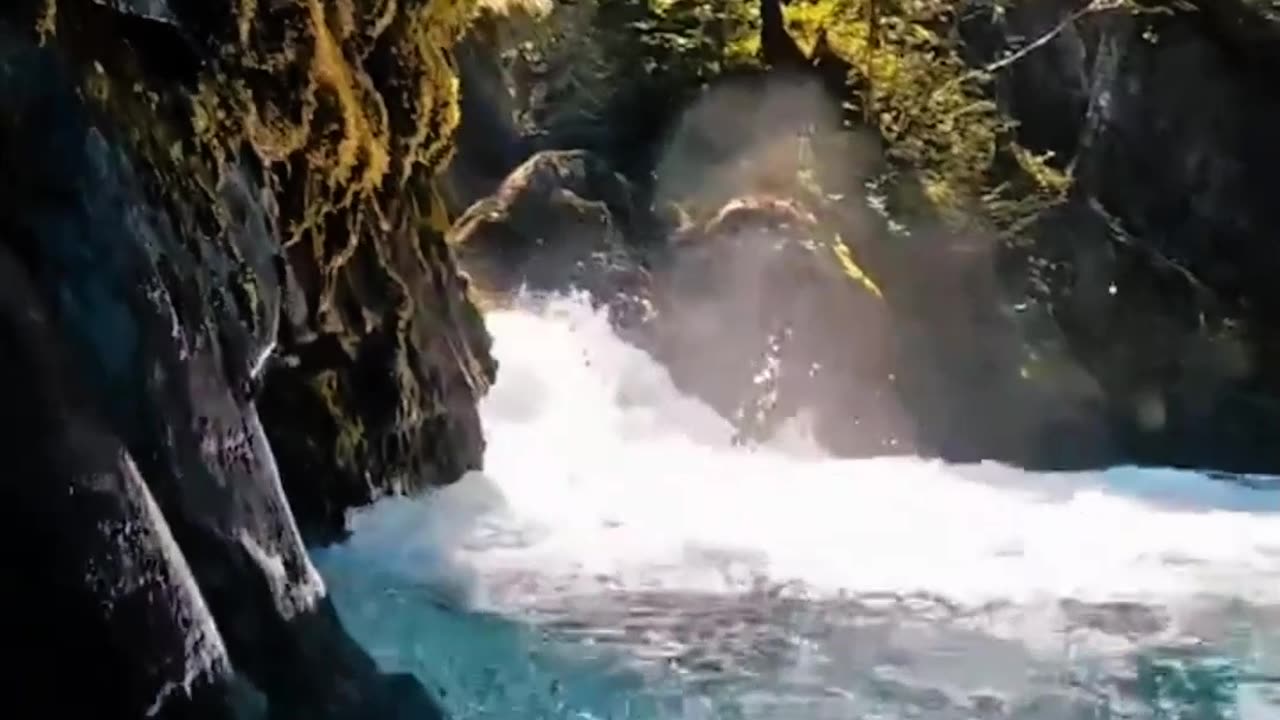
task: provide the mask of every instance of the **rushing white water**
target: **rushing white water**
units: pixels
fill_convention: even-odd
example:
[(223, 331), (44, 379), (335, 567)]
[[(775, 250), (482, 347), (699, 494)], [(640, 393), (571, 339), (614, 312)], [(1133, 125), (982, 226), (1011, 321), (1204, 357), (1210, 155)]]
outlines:
[[(831, 460), (805, 441), (801, 422), (771, 448), (733, 447), (730, 427), (706, 406), (680, 393), (653, 359), (617, 339), (604, 318), (576, 300), (558, 299), (488, 317), (501, 367), (499, 383), (481, 407), (489, 444), (486, 470), (425, 499), (389, 501), (354, 517), (352, 541), (320, 556), (326, 574), (422, 588), (454, 610), (562, 628), (559, 637), (619, 641), (625, 654), (723, 670), (730, 665), (758, 681), (763, 671), (735, 655), (757, 653), (780, 625), (789, 641), (785, 672), (772, 665), (774, 680), (738, 694), (764, 693), (800, 672), (842, 703), (840, 710), (744, 714), (751, 717), (846, 717), (881, 707), (853, 702), (867, 693), (859, 673), (885, 682), (883, 657), (857, 659), (833, 639), (839, 628), (878, 623), (896, 633), (894, 642), (857, 637), (849, 647), (908, 648), (915, 679), (928, 688), (965, 686), (966, 701), (946, 702), (936, 717), (964, 717), (1009, 705), (984, 701), (981, 689), (999, 686), (1006, 697), (1023, 691), (1025, 666), (1049, 658), (1075, 663), (1077, 646), (1064, 650), (1063, 629), (1068, 624), (1089, 637), (1070, 641), (1098, 656), (1132, 653), (1146, 642), (1227, 645), (1256, 677), (1279, 674), (1280, 494), (1207, 478), (1196, 473), (1126, 468), (1094, 473), (1034, 474), (994, 465), (960, 467), (916, 459)], [(1280, 717), (1280, 707), (1263, 691), (1235, 690), (1234, 716), (1249, 720)], [(362, 614), (335, 589), (358, 635), (383, 609)], [(923, 620), (930, 640), (904, 641), (901, 633)], [(727, 615), (740, 630), (711, 639), (707, 626), (723, 626)], [(888, 711), (882, 718), (920, 716), (918, 697), (911, 712)], [(1070, 711), (1024, 717), (1095, 717)], [(383, 655), (393, 665), (403, 660), (404, 647)], [(1017, 644), (1018, 652), (991, 650), (996, 642)], [(692, 717), (684, 704), (679, 711), (651, 716)]]

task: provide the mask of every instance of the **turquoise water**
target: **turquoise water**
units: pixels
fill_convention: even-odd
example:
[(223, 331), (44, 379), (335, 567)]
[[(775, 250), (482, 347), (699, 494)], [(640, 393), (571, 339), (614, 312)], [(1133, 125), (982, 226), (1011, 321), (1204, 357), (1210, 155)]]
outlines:
[[(728, 603), (693, 597), (591, 599), (580, 619), (536, 622), (450, 608), (425, 588), (326, 558), (324, 569), (345, 620), (385, 669), (413, 672), (438, 694), (455, 718), (641, 719), (658, 718), (1012, 718), (1064, 720), (1114, 718), (1165, 718), (1183, 720), (1266, 720), (1280, 716), (1280, 678), (1268, 678), (1262, 667), (1276, 660), (1276, 619), (1243, 609), (1228, 619), (1229, 634), (1214, 641), (1140, 645), (1109, 655), (1090, 651), (1071, 637), (1082, 628), (1060, 628), (1063, 646), (1058, 657), (1036, 657), (1013, 639), (983, 632), (983, 622), (923, 600), (914, 610), (843, 606), (752, 596)], [(653, 643), (650, 625), (685, 641)]]
[(1280, 493), (1264, 478), (1243, 485), (1183, 472), (1121, 468), (1096, 474), (1040, 475), (992, 465), (958, 467), (910, 458), (852, 461), (829, 460), (806, 442), (801, 422), (770, 447), (751, 451), (731, 445), (731, 429), (707, 408), (677, 392), (659, 366), (612, 335), (605, 321), (574, 301), (490, 316), (503, 377), (481, 409), (490, 443), (486, 472), (426, 498), (389, 500), (353, 517), (353, 538), (315, 558), (346, 624), (386, 669), (413, 672), (434, 690), (455, 718), (646, 719), (1085, 720), (1119, 718), (1174, 720), (1275, 720), (1280, 717)]

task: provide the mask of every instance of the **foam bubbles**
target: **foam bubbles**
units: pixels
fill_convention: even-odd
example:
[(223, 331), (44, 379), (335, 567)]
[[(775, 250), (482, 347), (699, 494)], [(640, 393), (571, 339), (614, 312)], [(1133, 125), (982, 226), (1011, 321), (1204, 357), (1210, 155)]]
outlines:
[(959, 467), (913, 458), (835, 460), (823, 457), (794, 427), (784, 445), (752, 450), (732, 446), (732, 427), (704, 404), (679, 392), (652, 358), (616, 338), (606, 319), (578, 300), (553, 299), (488, 316), (502, 370), (497, 385), (481, 407), (489, 444), (486, 471), (429, 498), (385, 504), (354, 518), (355, 536), (345, 551), (425, 577), (450, 578), (460, 597), (480, 605), (517, 603), (530, 586), (540, 593), (582, 594), (600, 590), (736, 593), (768, 584), (793, 583), (816, 596), (877, 592), (941, 594), (964, 604), (1061, 598), (1173, 602), (1223, 595), (1256, 603), (1280, 602), (1280, 495), (1215, 481), (1193, 473), (1122, 468), (1100, 473), (1034, 474), (991, 464)]

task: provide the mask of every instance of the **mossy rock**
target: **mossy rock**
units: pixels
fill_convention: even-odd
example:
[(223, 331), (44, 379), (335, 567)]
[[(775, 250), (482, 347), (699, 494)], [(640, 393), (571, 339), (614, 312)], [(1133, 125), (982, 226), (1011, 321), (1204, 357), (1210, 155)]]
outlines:
[(581, 290), (621, 312), (624, 305), (639, 303), (648, 290), (643, 249), (652, 225), (648, 211), (636, 205), (637, 195), (627, 180), (612, 170), (604, 160), (588, 151), (546, 151), (536, 154), (512, 172), (493, 195), (474, 204), (457, 221), (449, 234), (449, 241), (480, 294), (498, 302), (522, 290), (540, 292)]
[[(218, 305), (246, 319), (246, 367), (237, 371), (246, 395), (265, 388), (260, 405), (290, 496), (296, 499), (301, 522), (315, 538), (332, 537), (346, 508), (382, 494), (451, 481), (483, 460), (475, 403), (494, 377), (488, 337), (442, 237), (447, 227), (433, 179), (448, 157), (459, 118), (457, 73), (451, 51), (474, 10), (472, 1), (338, 2), (163, 2), (59, 3), (42, 0), (25, 3), (23, 19), (76, 68), (93, 110), (118, 129), (155, 181), (155, 192), (179, 209), (189, 252), (196, 260), (227, 254), (225, 277), (208, 290), (226, 295)], [(262, 255), (262, 248), (222, 243), (246, 222), (255, 223), (278, 243), (274, 254)], [(262, 185), (248, 198), (226, 169), (241, 163), (256, 170)], [(127, 37), (130, 43), (105, 42), (106, 35)]]

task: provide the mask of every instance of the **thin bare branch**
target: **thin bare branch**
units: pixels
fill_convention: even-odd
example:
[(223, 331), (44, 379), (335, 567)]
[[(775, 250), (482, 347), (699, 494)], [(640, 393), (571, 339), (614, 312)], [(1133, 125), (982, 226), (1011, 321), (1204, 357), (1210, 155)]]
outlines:
[[(1065, 29), (1088, 14), (1111, 8), (1096, 8), (1100, 3), (1095, 1), (1068, 15), (1051, 30), (1025, 46), (997, 61), (988, 64), (983, 67), (984, 72), (995, 72), (1009, 66), (1052, 41), (1056, 37)], [(1111, 5), (1116, 3), (1105, 3)]]

